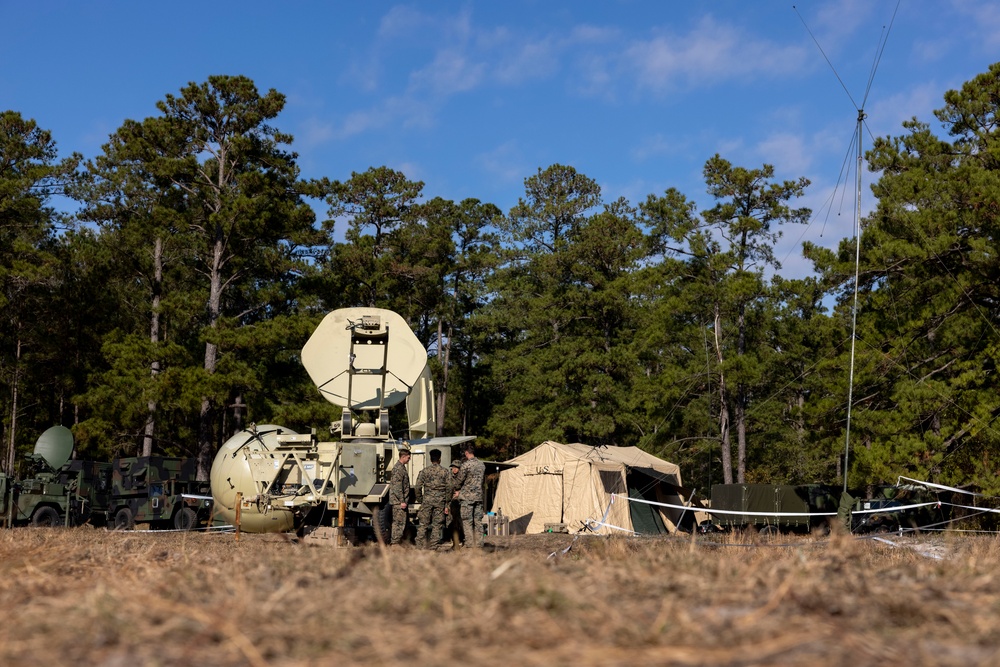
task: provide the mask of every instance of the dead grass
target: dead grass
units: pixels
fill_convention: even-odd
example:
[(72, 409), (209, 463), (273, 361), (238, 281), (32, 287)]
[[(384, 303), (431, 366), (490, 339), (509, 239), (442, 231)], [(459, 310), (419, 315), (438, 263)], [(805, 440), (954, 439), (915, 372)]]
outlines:
[[(516, 664), (521, 665), (870, 665), (996, 664), (1000, 658), (1000, 640), (993, 626), (1000, 608), (1000, 544), (996, 538), (890, 538), (894, 545), (871, 540), (788, 538), (754, 544), (730, 537), (717, 540), (609, 538), (548, 535), (502, 539), (482, 553), (440, 553), (360, 547), (341, 549), (304, 546), (277, 536), (244, 535), (238, 544), (232, 535), (121, 533), (99, 530), (19, 529), (0, 532), (0, 602), (7, 615), (0, 627), (0, 665), (88, 664), (112, 667), (138, 665)], [(921, 555), (930, 545), (941, 559)]]

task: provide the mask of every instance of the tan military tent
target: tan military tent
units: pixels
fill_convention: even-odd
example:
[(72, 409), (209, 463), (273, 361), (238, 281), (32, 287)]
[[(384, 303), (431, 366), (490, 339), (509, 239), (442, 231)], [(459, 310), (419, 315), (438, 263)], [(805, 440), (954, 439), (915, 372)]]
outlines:
[(571, 533), (588, 526), (599, 534), (612, 534), (627, 531), (641, 533), (673, 532), (682, 511), (627, 501), (629, 497), (679, 505), (684, 504), (679, 493), (681, 482), (679, 467), (634, 447), (597, 447), (581, 444), (564, 444), (548, 441), (506, 463), (517, 466), (501, 471), (492, 510), (509, 518), (511, 533), (538, 533), (546, 531), (546, 524), (564, 524)]

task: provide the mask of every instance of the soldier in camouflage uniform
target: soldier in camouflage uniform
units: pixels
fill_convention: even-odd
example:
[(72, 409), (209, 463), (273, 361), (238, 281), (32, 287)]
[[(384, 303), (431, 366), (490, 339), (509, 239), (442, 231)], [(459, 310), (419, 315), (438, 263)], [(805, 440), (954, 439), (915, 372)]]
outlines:
[(441, 450), (433, 449), (429, 452), (431, 464), (419, 472), (415, 485), (416, 494), (415, 501), (422, 506), (418, 513), (419, 524), (416, 542), (417, 548), (427, 548), (427, 534), (430, 530), (430, 547), (435, 548), (441, 542), (444, 524), (444, 517), (453, 492), (452, 475), (440, 465), (441, 459)]
[(465, 460), (455, 479), (455, 484), (458, 489), (453, 495), (460, 501), (463, 529), (467, 547), (478, 548), (482, 546), (483, 490), (485, 467), (483, 463), (475, 457), (474, 447), (470, 444), (466, 448), (464, 455)]
[[(449, 506), (453, 546), (455, 550), (459, 549), (462, 543), (461, 534), (461, 515), (460, 502), (455, 498), (453, 492)], [(462, 464), (461, 458), (457, 458), (450, 463), (450, 472), (452, 479), (452, 486), (453, 490), (457, 489), (455, 481)]]
[(407, 501), (410, 491), (409, 476), (406, 466), (410, 459), (410, 450), (400, 448), (398, 461), (392, 469), (389, 487), (389, 499), (392, 509), (391, 545), (401, 545), (406, 528), (407, 518)]

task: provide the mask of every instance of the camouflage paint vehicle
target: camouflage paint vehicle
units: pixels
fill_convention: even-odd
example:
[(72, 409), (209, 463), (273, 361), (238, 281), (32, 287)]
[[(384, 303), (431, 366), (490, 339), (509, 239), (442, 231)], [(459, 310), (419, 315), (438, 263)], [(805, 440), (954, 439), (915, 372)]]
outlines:
[(711, 509), (729, 512), (713, 514), (710, 524), (701, 528), (706, 533), (714, 529), (731, 530), (742, 530), (752, 526), (762, 533), (829, 531), (831, 516), (837, 513), (837, 491), (834, 487), (816, 484), (802, 485), (742, 484), (718, 484), (712, 486), (711, 499)]
[(855, 500), (851, 529), (852, 533), (881, 533), (910, 531), (925, 528), (939, 528), (947, 525), (952, 517), (948, 504), (942, 507), (936, 494), (923, 487), (912, 485), (875, 487), (872, 498)]
[(74, 526), (92, 522), (99, 525), (104, 523), (110, 490), (111, 464), (86, 461), (69, 461), (58, 470), (35, 470), (19, 482), (0, 474), (0, 505), (6, 525), (30, 525), (40, 527), (69, 525)]
[(56, 426), (45, 431), (39, 438), (32, 453), (26, 457), (26, 471), (20, 481), (0, 473), (0, 516), (6, 526), (30, 524), (36, 526), (80, 525), (87, 522), (104, 523), (110, 491), (111, 464), (88, 461), (69, 460), (73, 447), (73, 435), (66, 427)]
[(205, 524), (211, 519), (212, 505), (209, 482), (196, 482), (197, 460), (158, 456), (120, 458), (114, 461), (111, 496), (107, 513), (108, 521), (117, 529), (132, 529), (136, 523), (149, 523), (151, 528), (172, 528), (180, 530), (192, 530)]

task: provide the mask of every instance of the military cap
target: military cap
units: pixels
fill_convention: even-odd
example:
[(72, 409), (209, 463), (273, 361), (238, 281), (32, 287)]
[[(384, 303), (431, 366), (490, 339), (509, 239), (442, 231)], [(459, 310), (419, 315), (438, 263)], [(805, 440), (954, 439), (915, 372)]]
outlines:
[(460, 460), (452, 460), (450, 464), (450, 467), (459, 468), (461, 467), (462, 463)]

